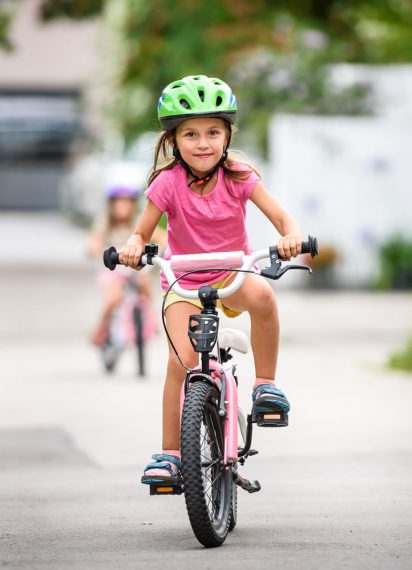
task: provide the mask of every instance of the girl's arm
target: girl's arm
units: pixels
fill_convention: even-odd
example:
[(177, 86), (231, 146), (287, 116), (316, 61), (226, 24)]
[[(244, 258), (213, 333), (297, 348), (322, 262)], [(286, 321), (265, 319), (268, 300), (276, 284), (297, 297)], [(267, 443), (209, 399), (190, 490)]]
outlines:
[(152, 236), (160, 220), (162, 213), (149, 198), (146, 205), (146, 206), (140, 217), (134, 232), (129, 238), (125, 246), (119, 250), (121, 264), (138, 269), (139, 267), (139, 263), (143, 250), (144, 244), (150, 242)]
[(279, 241), (277, 246), (280, 256), (287, 260), (300, 254), (301, 250), (302, 236), (299, 227), (295, 218), (288, 213), (271, 194), (267, 191), (262, 182), (258, 182), (251, 195), (251, 200), (262, 212), (274, 226), (282, 237)]

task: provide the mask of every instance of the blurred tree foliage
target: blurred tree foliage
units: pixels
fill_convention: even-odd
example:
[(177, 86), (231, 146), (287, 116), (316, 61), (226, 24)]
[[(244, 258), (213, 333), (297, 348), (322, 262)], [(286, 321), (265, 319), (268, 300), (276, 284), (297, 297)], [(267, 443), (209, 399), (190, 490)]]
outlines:
[(105, 2), (104, 0), (43, 0), (40, 5), (40, 16), (42, 20), (47, 21), (57, 18), (65, 17), (73, 19), (82, 19), (99, 16), (102, 14)]
[(13, 47), (9, 32), (12, 19), (12, 6), (10, 2), (5, 2), (4, 0), (0, 0), (0, 49), (7, 51), (12, 51)]
[(339, 90), (331, 84), (326, 66), (336, 62), (379, 63), (412, 62), (412, 0), (286, 0), (135, 0), (42, 0), (42, 17), (47, 20), (61, 16), (76, 18), (93, 16), (102, 12), (109, 25), (116, 30), (118, 62), (116, 103), (112, 106), (114, 119), (129, 140), (143, 130), (158, 128), (155, 113), (157, 99), (166, 83), (185, 75), (201, 73), (220, 77), (231, 83), (240, 101), (241, 126), (251, 128), (257, 133), (259, 140), (263, 140), (268, 116), (276, 111), (334, 114), (357, 114), (368, 112), (367, 85), (357, 85)]

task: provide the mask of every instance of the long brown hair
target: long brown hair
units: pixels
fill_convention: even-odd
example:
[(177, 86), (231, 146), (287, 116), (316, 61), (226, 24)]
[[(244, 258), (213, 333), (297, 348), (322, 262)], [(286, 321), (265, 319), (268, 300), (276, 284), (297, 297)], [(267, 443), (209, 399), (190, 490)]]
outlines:
[[(178, 157), (174, 156), (173, 152), (176, 128), (170, 131), (163, 131), (160, 135), (155, 148), (153, 167), (150, 172), (148, 178), (148, 186), (152, 183), (162, 171), (171, 169), (179, 163)], [(229, 152), (227, 158), (222, 165), (224, 175), (233, 180), (238, 181), (243, 181), (247, 179), (251, 172), (255, 172), (260, 178), (260, 173), (238, 153)], [(224, 120), (229, 142), (234, 131), (229, 122)], [(239, 166), (239, 163), (246, 167), (240, 170), (234, 167), (235, 164)]]

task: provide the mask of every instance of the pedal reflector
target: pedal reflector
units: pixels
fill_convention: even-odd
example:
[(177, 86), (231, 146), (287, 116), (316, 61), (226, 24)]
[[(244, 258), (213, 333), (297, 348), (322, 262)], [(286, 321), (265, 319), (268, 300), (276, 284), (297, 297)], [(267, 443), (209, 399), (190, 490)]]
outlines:
[(167, 485), (163, 484), (155, 483), (150, 484), (150, 495), (179, 495), (183, 493), (183, 485), (179, 482), (178, 484), (172, 485)]
[(252, 421), (256, 423), (261, 427), (283, 427), (288, 425), (288, 414), (281, 411), (278, 412), (274, 411), (261, 411), (252, 415)]

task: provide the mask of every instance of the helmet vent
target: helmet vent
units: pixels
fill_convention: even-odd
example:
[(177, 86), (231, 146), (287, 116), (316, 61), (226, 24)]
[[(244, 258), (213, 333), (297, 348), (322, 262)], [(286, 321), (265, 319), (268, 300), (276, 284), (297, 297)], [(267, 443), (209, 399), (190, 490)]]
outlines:
[(216, 106), (218, 107), (222, 104), (222, 100), (223, 101), (221, 96), (217, 96), (216, 101)]
[(198, 90), (199, 97), (202, 102), (204, 102), (204, 91), (202, 90)]
[(191, 108), (190, 105), (186, 99), (180, 99), (180, 105), (186, 109), (190, 109)]

